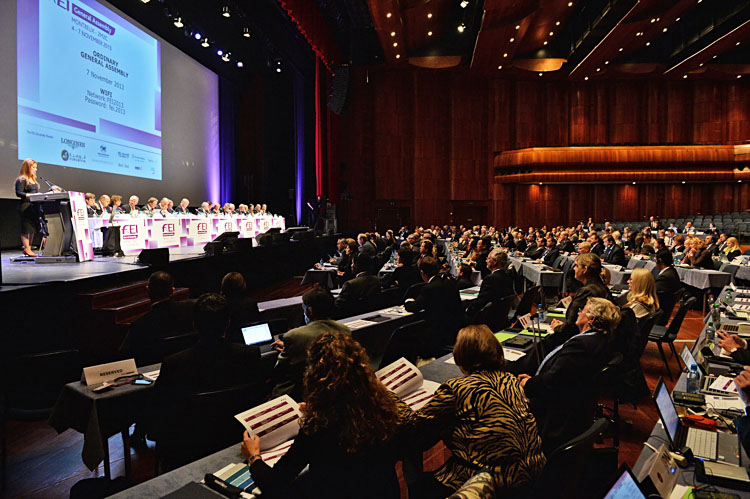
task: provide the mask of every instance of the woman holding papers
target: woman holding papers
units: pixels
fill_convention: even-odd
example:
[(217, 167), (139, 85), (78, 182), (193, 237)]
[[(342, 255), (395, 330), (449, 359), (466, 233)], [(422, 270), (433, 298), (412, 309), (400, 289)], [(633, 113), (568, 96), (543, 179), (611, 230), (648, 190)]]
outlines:
[[(309, 346), (304, 384), (307, 395), (306, 403), (300, 407), (303, 415), (299, 432), (289, 450), (272, 468), (264, 462), (260, 455), (260, 437), (245, 432), (242, 447), (243, 456), (248, 460), (250, 471), (264, 497), (398, 498), (400, 493), (394, 467), (396, 460), (394, 436), (398, 426), (398, 413), (396, 400), (376, 377), (369, 365), (369, 359), (360, 344), (349, 336), (339, 333), (325, 333)], [(295, 480), (299, 473), (309, 464), (309, 472)]]
[(503, 371), (504, 357), (502, 346), (486, 325), (467, 326), (459, 332), (453, 351), (454, 360), (465, 376), (448, 380), (438, 388), (432, 400), (415, 413), (402, 404), (405, 440), (422, 440), (423, 447), (436, 443), (424, 437), (432, 434), (436, 440), (443, 431), (448, 430), (449, 436), (442, 439), (453, 454), (447, 462), (423, 482), (418, 498), (442, 498), (449, 495), (480, 470), (491, 470), (497, 496), (501, 498), (503, 489), (514, 489), (530, 485), (543, 468), (545, 461), (535, 419), (529, 409), (523, 390), (515, 376)]

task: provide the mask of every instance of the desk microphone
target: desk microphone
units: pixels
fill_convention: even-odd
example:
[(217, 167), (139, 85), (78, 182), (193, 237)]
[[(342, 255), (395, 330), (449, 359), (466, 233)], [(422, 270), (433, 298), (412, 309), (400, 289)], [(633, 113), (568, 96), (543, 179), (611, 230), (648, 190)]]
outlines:
[(46, 183), (50, 190), (53, 190), (53, 186), (48, 180), (43, 177), (39, 175), (37, 175), (37, 177)]

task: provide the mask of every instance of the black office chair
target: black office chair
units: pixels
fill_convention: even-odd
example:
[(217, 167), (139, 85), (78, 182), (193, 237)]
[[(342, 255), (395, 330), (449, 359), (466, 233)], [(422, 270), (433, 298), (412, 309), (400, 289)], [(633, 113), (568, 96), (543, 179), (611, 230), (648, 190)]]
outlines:
[(380, 302), (379, 307), (384, 308), (396, 306), (401, 304), (404, 302), (402, 300), (403, 294), (400, 288), (396, 286), (385, 289), (383, 289), (380, 294)]
[(482, 308), (473, 323), (478, 324), (486, 324), (494, 333), (503, 329), (508, 326), (508, 316), (514, 301), (518, 298), (514, 295), (509, 295), (502, 298), (496, 303), (490, 302)]
[(192, 347), (197, 343), (199, 337), (198, 333), (189, 333), (174, 336), (170, 336), (162, 339), (160, 348), (161, 352), (161, 359), (164, 359), (166, 356), (174, 354)]
[(663, 314), (659, 319), (656, 324), (660, 326), (665, 326), (669, 321), (675, 306), (683, 297), (686, 291), (684, 288), (680, 288), (674, 293), (656, 293), (659, 300), (660, 308), (663, 312)]
[(413, 323), (401, 326), (395, 329), (391, 335), (382, 358), (379, 364), (380, 369), (390, 364), (402, 357), (415, 365), (421, 339), (421, 335), (425, 332), (426, 321), (420, 320)]
[(71, 349), (37, 354), (25, 355), (2, 360), (2, 401), (0, 407), (0, 446), (2, 453), (2, 489), (6, 488), (7, 447), (6, 422), (10, 420), (27, 421), (40, 421), (48, 419), (54, 407), (63, 385), (81, 378), (81, 365), (79, 351)]
[(677, 360), (679, 369), (682, 370), (682, 363), (679, 355), (678, 355), (674, 346), (674, 342), (679, 332), (684, 319), (688, 311), (697, 301), (696, 297), (691, 297), (681, 303), (679, 308), (668, 327), (660, 326), (654, 326), (650, 332), (648, 340), (657, 344), (659, 350), (671, 381), (673, 378), (662, 346), (663, 342), (668, 344), (673, 354)]
[(423, 286), (425, 286), (426, 282), (420, 282), (415, 284), (414, 284), (409, 287), (404, 295), (404, 301), (409, 298), (417, 298), (419, 295)]
[(603, 410), (608, 409), (612, 411), (612, 417), (610, 421), (613, 431), (613, 440), (615, 448), (619, 446), (619, 427), (620, 423), (619, 410), (619, 398), (612, 388), (618, 383), (621, 373), (621, 369), (624, 357), (621, 352), (616, 352), (609, 362), (603, 366), (601, 370), (596, 375), (594, 381), (597, 396), (609, 395), (613, 395), (613, 406), (611, 409), (602, 404), (597, 405), (597, 417), (604, 417)]
[(260, 384), (251, 384), (230, 387), (193, 394), (181, 400), (167, 402), (161, 408), (157, 423), (154, 475), (158, 475), (160, 465), (167, 469), (173, 469), (216, 452), (238, 442), (240, 432), (234, 415), (258, 405), (264, 401), (267, 390)]
[(609, 421), (605, 418), (599, 418), (584, 432), (552, 451), (547, 457), (547, 463), (541, 474), (540, 478), (535, 482), (532, 497), (543, 497), (578, 498), (583, 488), (581, 483), (587, 474), (589, 461), (594, 442), (606, 431)]
[(519, 303), (511, 319), (511, 324), (515, 323), (520, 317), (530, 313), (533, 305), (539, 303), (539, 294), (542, 287), (539, 285), (527, 289), (521, 298)]

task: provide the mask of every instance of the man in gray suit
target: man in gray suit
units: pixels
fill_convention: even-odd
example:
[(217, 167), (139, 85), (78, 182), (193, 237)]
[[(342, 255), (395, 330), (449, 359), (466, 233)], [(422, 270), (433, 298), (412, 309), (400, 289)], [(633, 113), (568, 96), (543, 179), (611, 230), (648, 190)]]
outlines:
[(302, 401), (302, 380), (306, 364), (306, 355), (308, 346), (325, 332), (339, 332), (347, 334), (352, 334), (348, 327), (340, 323), (330, 319), (334, 310), (334, 300), (329, 290), (317, 286), (303, 294), (303, 307), (306, 325), (291, 330), (284, 334), (283, 340), (274, 342), (274, 347), (280, 352), (274, 369), (273, 376), (275, 383), (272, 393), (273, 398), (286, 394), (298, 401)]

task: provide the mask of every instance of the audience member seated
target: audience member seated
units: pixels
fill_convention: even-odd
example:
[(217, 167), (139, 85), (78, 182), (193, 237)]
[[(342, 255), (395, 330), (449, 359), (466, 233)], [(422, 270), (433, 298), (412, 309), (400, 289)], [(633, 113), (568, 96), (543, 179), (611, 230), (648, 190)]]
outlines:
[(440, 355), (444, 346), (452, 345), (458, 331), (463, 324), (463, 309), (456, 282), (448, 275), (439, 273), (437, 260), (426, 256), (419, 265), (420, 274), (425, 284), (420, 290), (416, 299), (408, 298), (404, 304), (407, 311), (414, 312), (425, 310), (425, 319), (427, 323), (427, 335), (423, 340), (420, 349), (420, 356), (424, 358), (434, 357)]
[(714, 265), (711, 254), (706, 250), (705, 241), (695, 236), (692, 240), (692, 246), (691, 251), (688, 252), (688, 263), (695, 268), (700, 268), (714, 270)]
[(257, 305), (257, 302), (249, 297), (246, 290), (246, 282), (242, 274), (235, 272), (230, 272), (223, 277), (221, 284), (221, 293), (227, 300), (230, 310), (230, 323), (227, 334), (227, 338), (232, 342), (239, 343), (245, 343), (241, 332), (241, 328), (255, 322), (260, 321), (260, 312)]
[(685, 252), (686, 248), (685, 247), (685, 237), (681, 235), (674, 236), (674, 243), (671, 249), (673, 253), (677, 254), (681, 254)]
[(458, 274), (458, 280), (457, 285), (459, 290), (468, 289), (466, 288), (474, 287), (475, 285), (472, 279), (473, 270), (471, 266), (466, 264), (462, 264), (459, 269)]
[(748, 341), (735, 334), (730, 334), (722, 330), (717, 331), (718, 340), (718, 345), (728, 353), (735, 362), (746, 366), (750, 365), (750, 350), (748, 350)]
[(638, 268), (633, 270), (631, 277), (628, 282), (630, 290), (627, 297), (627, 302), (624, 306), (632, 309), (637, 319), (639, 320), (659, 309), (659, 303), (655, 288), (655, 282), (652, 272), (644, 268)]
[(743, 403), (746, 407), (745, 411), (745, 415), (739, 417), (734, 420), (734, 424), (738, 434), (739, 439), (746, 453), (750, 451), (750, 416), (747, 415), (748, 408), (750, 408), (750, 368), (746, 367), (734, 380), (739, 396)]
[[(310, 345), (307, 355), (307, 367), (304, 379), (306, 402), (299, 406), (303, 414), (299, 432), (288, 452), (271, 468), (260, 457), (260, 439), (245, 432), (241, 450), (250, 467), (250, 471), (264, 497), (275, 498), (299, 497), (312, 498), (365, 498), (378, 499), (399, 498), (400, 490), (395, 470), (397, 441), (396, 436), (399, 420), (396, 400), (376, 378), (364, 349), (347, 334), (325, 333)], [(309, 466), (308, 472), (300, 475), (303, 469)]]
[(503, 348), (486, 325), (477, 325), (463, 328), (458, 335), (453, 351), (455, 362), (464, 376), (448, 380), (439, 387), (434, 396), (423, 408), (414, 412), (404, 404), (399, 405), (403, 415), (404, 439), (422, 448), (432, 445), (442, 436), (452, 455), (437, 471), (428, 474), (422, 482), (417, 498), (443, 498), (451, 494), (480, 469), (490, 470), (498, 498), (532, 484), (546, 463), (535, 419), (528, 407), (525, 395), (515, 376), (503, 371), (504, 361)]
[(384, 289), (394, 286), (398, 286), (404, 296), (407, 290), (414, 284), (421, 281), (418, 269), (413, 264), (413, 258), (414, 254), (408, 247), (403, 247), (398, 250), (398, 262), (394, 271), (383, 279), (382, 285)]
[(372, 257), (368, 254), (359, 253), (355, 258), (353, 270), (356, 277), (344, 283), (340, 293), (335, 302), (335, 312), (334, 317), (338, 318), (349, 317), (373, 310), (378, 308), (381, 288), (379, 279), (370, 273), (372, 262)]
[(610, 286), (612, 277), (611, 273), (608, 268), (604, 267), (602, 267), (601, 275), (600, 276), (603, 284), (608, 287)]
[(287, 394), (296, 400), (303, 400), (302, 385), (307, 350), (310, 344), (326, 332), (352, 334), (348, 327), (331, 319), (334, 311), (334, 299), (329, 290), (321, 287), (314, 287), (302, 296), (305, 325), (291, 330), (283, 335), (283, 340), (274, 342), (274, 347), (280, 352), (274, 369), (273, 378), (275, 385), (272, 392), (273, 398)]
[(548, 453), (590, 427), (595, 403), (595, 379), (598, 372), (609, 360), (611, 353), (611, 334), (620, 322), (622, 312), (612, 303), (604, 298), (589, 297), (579, 313), (575, 323), (579, 333), (551, 352), (544, 358), (534, 375), (519, 374), (519, 381), (528, 398), (542, 438), (544, 452)]
[(742, 252), (737, 239), (734, 237), (729, 237), (724, 248), (723, 253), (730, 262), (735, 258), (741, 255)]
[(359, 245), (358, 252), (370, 256), (368, 257), (374, 258), (376, 254), (377, 250), (376, 246), (371, 242), (370, 242), (366, 233), (362, 233), (358, 235), (358, 241)]
[(342, 258), (337, 267), (337, 274), (339, 282), (339, 285), (343, 285), (347, 281), (354, 277), (353, 268), (354, 260), (358, 252), (359, 247), (356, 241), (352, 239), (347, 239), (347, 244), (344, 256)]
[(600, 257), (604, 250), (604, 246), (602, 243), (601, 238), (595, 233), (590, 236), (591, 249), (590, 251)]
[(207, 293), (198, 298), (195, 304), (194, 323), (199, 335), (199, 340), (194, 346), (183, 351), (167, 356), (161, 364), (160, 373), (155, 385), (156, 398), (162, 407), (159, 423), (166, 429), (157, 434), (157, 442), (167, 444), (171, 448), (181, 445), (185, 448), (185, 458), (189, 458), (190, 448), (190, 428), (180, 428), (181, 415), (180, 410), (194, 394), (237, 386), (255, 384), (261, 379), (260, 366), (260, 354), (257, 346), (249, 346), (230, 343), (224, 336), (229, 325), (230, 313), (228, 303), (222, 295), (215, 293)]
[(489, 270), (487, 266), (487, 258), (490, 252), (491, 246), (491, 238), (487, 237), (481, 237), (477, 242), (477, 246), (475, 264), (475, 269), (481, 273), (482, 278), (489, 274)]
[(499, 304), (502, 298), (516, 294), (514, 289), (515, 273), (508, 269), (508, 258), (507, 253), (499, 249), (493, 249), (487, 259), (487, 265), (490, 272), (482, 281), (479, 293), (476, 299), (471, 302), (468, 309), (468, 316), (474, 320), (483, 307), (488, 303)]
[(163, 271), (157, 271), (150, 276), (147, 285), (148, 295), (152, 303), (151, 310), (133, 322), (120, 348), (121, 355), (125, 358), (134, 357), (137, 365), (142, 366), (162, 362), (162, 340), (167, 337), (189, 333), (192, 329), (194, 300), (172, 301), (170, 298), (174, 290), (173, 279), (171, 275)]
[(589, 297), (605, 298), (613, 302), (610, 290), (601, 282), (601, 261), (598, 256), (593, 253), (585, 253), (577, 256), (573, 267), (575, 278), (581, 285), (574, 295), (566, 311), (566, 318), (564, 322), (553, 320), (551, 324), (556, 333), (547, 339), (551, 345), (559, 345), (579, 332), (577, 322), (580, 310), (584, 307)]
[(615, 238), (612, 236), (607, 236), (604, 238), (605, 242), (605, 248), (602, 257), (604, 262), (624, 267), (627, 264), (625, 254), (623, 249), (615, 243)]
[(554, 238), (548, 237), (546, 240), (546, 246), (544, 250), (540, 256), (539, 255), (538, 261), (551, 268), (555, 262), (555, 260), (559, 257), (560, 251), (556, 248), (557, 244)]

